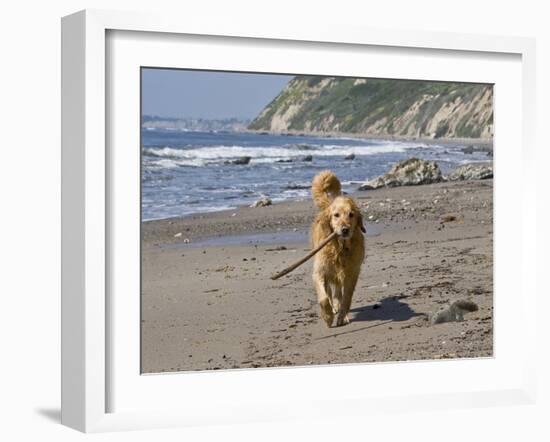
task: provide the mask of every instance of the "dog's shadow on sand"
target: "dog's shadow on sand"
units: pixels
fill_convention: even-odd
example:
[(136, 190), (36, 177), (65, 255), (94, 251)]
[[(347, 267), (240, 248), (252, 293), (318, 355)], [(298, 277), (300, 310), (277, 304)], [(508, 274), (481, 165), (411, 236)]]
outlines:
[(406, 302), (403, 302), (401, 297), (397, 296), (391, 296), (383, 299), (379, 302), (373, 305), (364, 306), (351, 309), (350, 312), (352, 315), (350, 319), (354, 322), (371, 321), (406, 321), (414, 317), (423, 316), (423, 314), (415, 312)]

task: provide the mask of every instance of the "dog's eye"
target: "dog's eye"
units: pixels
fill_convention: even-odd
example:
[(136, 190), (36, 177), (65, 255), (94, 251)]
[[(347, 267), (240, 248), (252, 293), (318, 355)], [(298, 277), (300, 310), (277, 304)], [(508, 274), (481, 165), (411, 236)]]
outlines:
[(339, 218), (340, 216), (340, 214), (339, 213), (335, 213), (333, 216), (336, 218)]
[(354, 216), (353, 212), (352, 211), (349, 215), (349, 218), (353, 218)]

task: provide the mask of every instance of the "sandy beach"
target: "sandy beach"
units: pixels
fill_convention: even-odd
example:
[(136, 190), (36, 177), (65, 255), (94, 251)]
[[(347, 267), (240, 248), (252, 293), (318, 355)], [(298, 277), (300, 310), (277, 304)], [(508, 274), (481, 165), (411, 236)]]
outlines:
[[(187, 217), (144, 222), (142, 226), (142, 367), (143, 373), (300, 365), (454, 358), (490, 357), (493, 349), (493, 240), (492, 180), (451, 182), (358, 192), (353, 194), (367, 218), (366, 258), (352, 304), (350, 325), (328, 328), (320, 319), (311, 279), (311, 261), (276, 282), (269, 277), (307, 253), (309, 226), (316, 212), (310, 200), (285, 202), (266, 207), (239, 209)], [(427, 315), (448, 303), (460, 299), (471, 299), (480, 309), (466, 315), (464, 321), (431, 325)]]

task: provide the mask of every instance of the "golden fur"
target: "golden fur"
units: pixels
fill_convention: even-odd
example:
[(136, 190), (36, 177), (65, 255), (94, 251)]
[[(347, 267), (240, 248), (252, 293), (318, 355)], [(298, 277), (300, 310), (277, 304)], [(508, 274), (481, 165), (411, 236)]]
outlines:
[(360, 272), (365, 253), (364, 236), (365, 231), (361, 211), (353, 199), (341, 194), (341, 184), (335, 174), (330, 171), (322, 171), (314, 178), (312, 184), (312, 193), (314, 202), (320, 210), (311, 228), (311, 237), (312, 247), (316, 246), (335, 231), (339, 235), (315, 255), (313, 269), (313, 280), (321, 311), (321, 317), (331, 328), (335, 314), (337, 327), (350, 322), (348, 316), (353, 294)]

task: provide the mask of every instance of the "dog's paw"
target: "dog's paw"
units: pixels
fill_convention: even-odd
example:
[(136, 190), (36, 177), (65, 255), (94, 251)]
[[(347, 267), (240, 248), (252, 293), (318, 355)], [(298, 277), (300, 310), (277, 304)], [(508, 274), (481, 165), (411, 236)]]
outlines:
[(347, 314), (344, 316), (338, 316), (336, 324), (337, 326), (341, 326), (349, 324), (351, 322)]
[(332, 306), (328, 298), (320, 302), (320, 311), (321, 317), (330, 329), (331, 326), (334, 318), (334, 315)]

